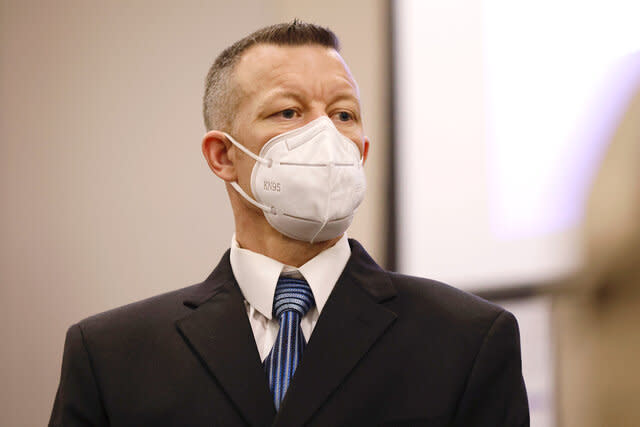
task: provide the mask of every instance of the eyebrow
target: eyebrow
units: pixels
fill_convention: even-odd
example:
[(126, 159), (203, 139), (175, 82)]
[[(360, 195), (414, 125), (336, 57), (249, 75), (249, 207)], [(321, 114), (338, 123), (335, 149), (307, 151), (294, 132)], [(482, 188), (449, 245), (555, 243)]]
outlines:
[(272, 102), (276, 99), (287, 98), (291, 98), (303, 104), (304, 98), (298, 92), (286, 89), (278, 89), (268, 95), (262, 100), (258, 106), (258, 111), (262, 111)]
[(341, 101), (345, 100), (348, 101), (352, 101), (359, 105), (359, 100), (357, 96), (349, 91), (341, 91), (340, 93), (333, 98), (331, 100), (329, 104), (332, 104)]

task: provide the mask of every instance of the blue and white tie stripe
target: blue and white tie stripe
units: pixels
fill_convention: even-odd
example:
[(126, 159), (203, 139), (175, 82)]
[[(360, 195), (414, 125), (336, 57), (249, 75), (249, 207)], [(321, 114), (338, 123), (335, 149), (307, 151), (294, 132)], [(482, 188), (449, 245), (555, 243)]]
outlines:
[(276, 409), (278, 410), (301, 358), (306, 343), (300, 327), (300, 322), (303, 317), (315, 303), (311, 289), (305, 280), (296, 278), (280, 277), (276, 287), (273, 308), (273, 316), (279, 320), (280, 326), (276, 340), (270, 353), (264, 361), (264, 366), (268, 376), (270, 388), (272, 392)]

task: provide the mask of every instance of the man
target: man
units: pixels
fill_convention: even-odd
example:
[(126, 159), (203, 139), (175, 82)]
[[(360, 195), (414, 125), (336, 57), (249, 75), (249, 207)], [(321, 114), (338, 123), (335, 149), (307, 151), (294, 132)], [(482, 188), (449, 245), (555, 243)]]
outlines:
[(353, 425), (528, 426), (528, 407), (522, 378), (517, 324), (510, 312), (435, 281), (404, 276), (381, 270), (358, 243), (343, 235), (364, 192), (363, 168), (370, 144), (363, 131), (357, 85), (339, 54), (337, 37), (327, 29), (295, 21), (262, 29), (231, 46), (218, 57), (208, 74), (203, 108), (207, 130), (201, 148), (212, 171), (225, 182), (237, 226), (230, 248), (211, 275), (203, 283), (94, 316), (71, 327), (67, 333), (60, 384), (50, 425), (233, 426), (237, 425), (318, 426)]

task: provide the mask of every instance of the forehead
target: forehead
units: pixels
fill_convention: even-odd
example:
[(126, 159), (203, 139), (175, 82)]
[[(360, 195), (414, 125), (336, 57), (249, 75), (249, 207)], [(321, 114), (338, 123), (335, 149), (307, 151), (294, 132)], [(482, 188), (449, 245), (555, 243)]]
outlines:
[(245, 100), (278, 88), (299, 89), (314, 93), (321, 96), (333, 91), (352, 91), (355, 98), (359, 97), (357, 85), (344, 61), (337, 51), (331, 48), (317, 45), (283, 46), (268, 44), (259, 44), (248, 49), (242, 56), (236, 66), (234, 76), (237, 83), (246, 96)]

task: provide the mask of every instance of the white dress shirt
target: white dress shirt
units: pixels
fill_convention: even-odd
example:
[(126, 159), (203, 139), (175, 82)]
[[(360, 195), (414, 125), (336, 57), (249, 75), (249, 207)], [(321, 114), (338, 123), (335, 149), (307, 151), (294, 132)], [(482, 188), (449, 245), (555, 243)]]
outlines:
[(239, 247), (234, 234), (231, 244), (230, 260), (232, 271), (245, 299), (246, 310), (262, 362), (266, 359), (275, 342), (279, 328), (279, 321), (272, 317), (272, 308), (276, 285), (280, 275), (304, 278), (311, 288), (316, 304), (301, 320), (301, 328), (307, 343), (320, 314), (328, 298), (344, 268), (349, 258), (351, 253), (346, 234), (333, 246), (323, 251), (299, 268), (289, 266), (261, 254)]

